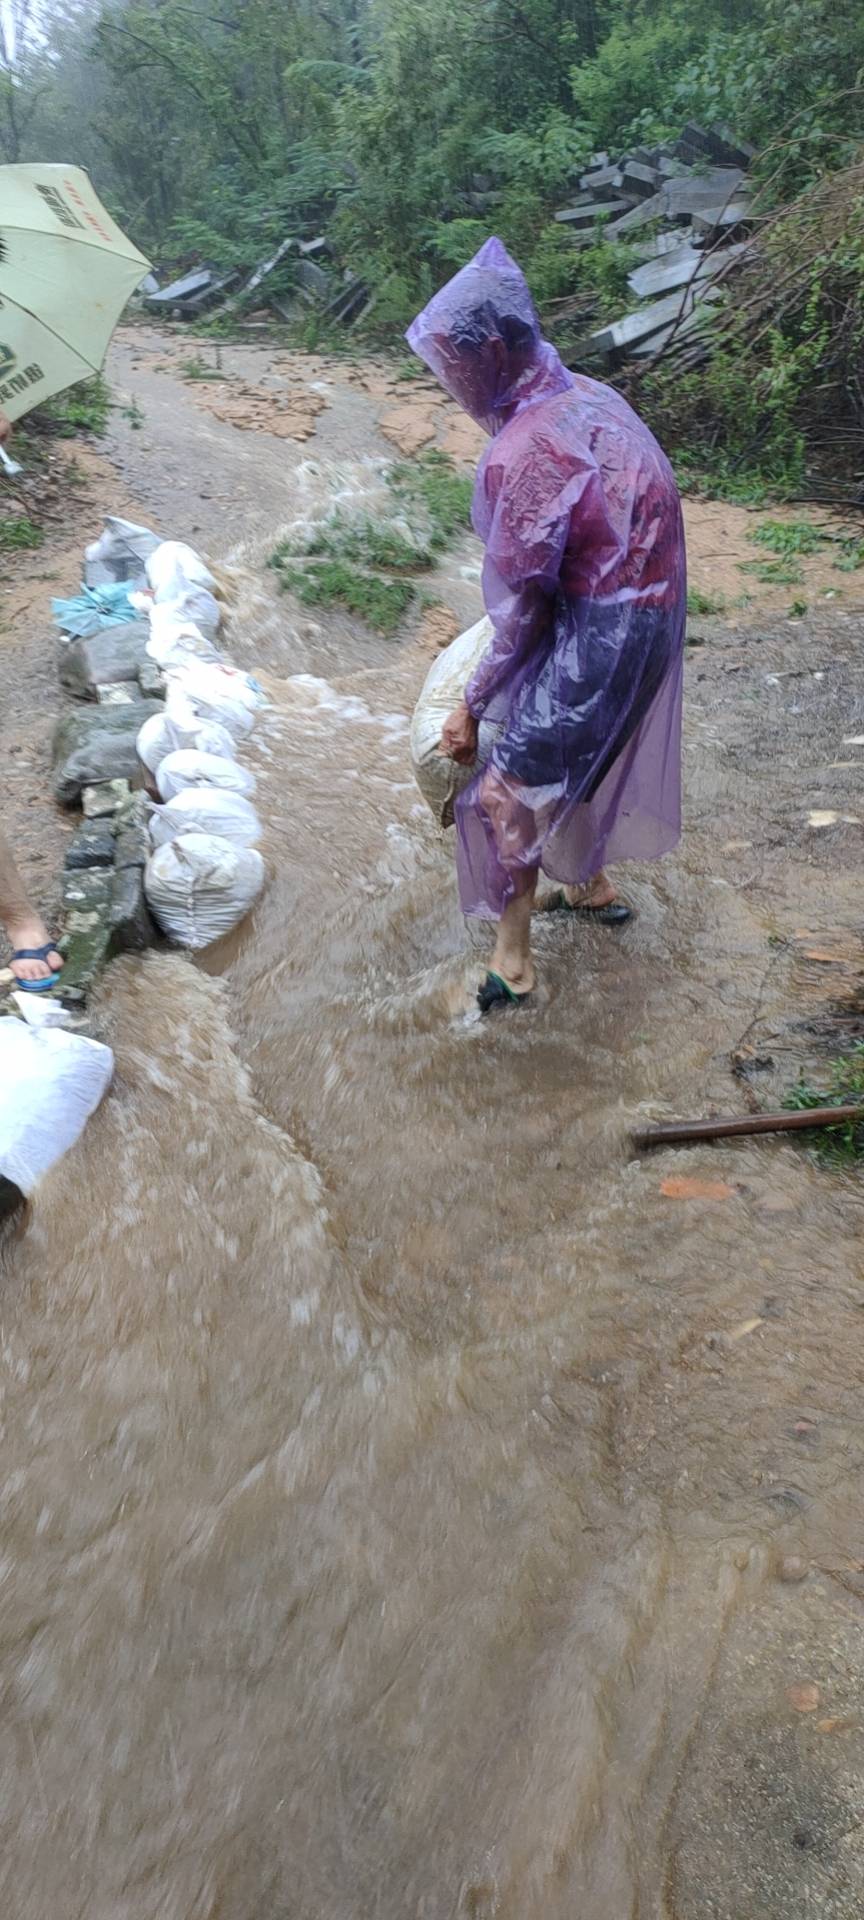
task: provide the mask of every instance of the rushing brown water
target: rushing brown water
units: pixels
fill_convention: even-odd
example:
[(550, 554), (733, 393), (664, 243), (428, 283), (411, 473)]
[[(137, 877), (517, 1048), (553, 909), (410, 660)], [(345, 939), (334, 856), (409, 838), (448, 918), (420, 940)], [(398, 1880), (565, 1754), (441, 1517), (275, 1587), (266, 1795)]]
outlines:
[[(114, 966), (101, 1012), (118, 1059), (116, 1089), (5, 1252), (0, 1376), (3, 1458), (0, 1474), (0, 1887), (9, 1920), (755, 1920), (860, 1913), (864, 1876), (860, 1709), (862, 1372), (857, 1188), (776, 1142), (635, 1160), (626, 1133), (640, 1111), (733, 1104), (728, 1051), (783, 987), (766, 970), (766, 920), (741, 893), (707, 879), (730, 781), (707, 720), (690, 719), (689, 832), (680, 856), (627, 882), (640, 915), (624, 936), (550, 921), (537, 927), (543, 989), (533, 1010), (481, 1024), (467, 1012), (476, 968), (456, 906), (450, 855), (409, 780), (406, 721), (424, 663), (383, 648), (354, 674), (327, 668), (312, 639), (300, 672), (270, 675), (273, 705), (252, 745), (271, 881), (251, 924), (206, 969), (163, 954)], [(273, 658), (278, 617), (263, 600), (245, 611), (241, 656)], [(720, 1182), (717, 1196), (679, 1202), (660, 1192), (670, 1172)], [(803, 1716), (786, 1690), (816, 1686), (820, 1707)], [(735, 804), (758, 811), (758, 794), (736, 773)]]

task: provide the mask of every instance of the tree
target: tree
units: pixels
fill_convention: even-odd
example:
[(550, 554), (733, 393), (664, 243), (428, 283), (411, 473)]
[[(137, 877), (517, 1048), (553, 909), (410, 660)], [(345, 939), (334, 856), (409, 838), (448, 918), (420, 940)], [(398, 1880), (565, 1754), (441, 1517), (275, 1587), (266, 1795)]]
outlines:
[(39, 90), (30, 83), (34, 41), (39, 26), (39, 0), (0, 0), (0, 152), (7, 163), (16, 164), (23, 158), (27, 137), (39, 100)]

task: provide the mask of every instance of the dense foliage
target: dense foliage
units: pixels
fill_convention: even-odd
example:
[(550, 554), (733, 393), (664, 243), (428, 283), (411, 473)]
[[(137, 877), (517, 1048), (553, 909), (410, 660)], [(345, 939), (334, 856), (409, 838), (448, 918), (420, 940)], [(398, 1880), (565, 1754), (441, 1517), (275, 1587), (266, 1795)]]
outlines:
[[(372, 322), (382, 335), (404, 324), (428, 290), (495, 229), (522, 259), (542, 307), (579, 292), (608, 307), (623, 298), (627, 255), (599, 244), (579, 253), (550, 216), (590, 153), (677, 131), (687, 117), (726, 121), (759, 148), (765, 208), (786, 206), (833, 178), (844, 181), (842, 211), (829, 212), (825, 249), (807, 245), (807, 271), (788, 307), (765, 313), (752, 379), (747, 339), (730, 337), (706, 387), (673, 396), (654, 378), (646, 393), (673, 432), (689, 432), (695, 418), (732, 463), (754, 436), (741, 423), (759, 411), (761, 443), (779, 477), (800, 472), (810, 425), (799, 404), (804, 390), (852, 362), (860, 346), (861, 203), (856, 166), (864, 100), (864, 10), (858, 0), (643, 0), (417, 0), (56, 0), (31, 30), (39, 0), (5, 0), (0, 19), (0, 159), (72, 159), (89, 168), (102, 195), (140, 244), (163, 263), (204, 256), (220, 264), (253, 265), (290, 231), (309, 236), (325, 228), (340, 258), (364, 276), (376, 293)], [(770, 275), (774, 281), (799, 242), (794, 219), (773, 229)], [(841, 358), (832, 350), (835, 325), (844, 328)]]

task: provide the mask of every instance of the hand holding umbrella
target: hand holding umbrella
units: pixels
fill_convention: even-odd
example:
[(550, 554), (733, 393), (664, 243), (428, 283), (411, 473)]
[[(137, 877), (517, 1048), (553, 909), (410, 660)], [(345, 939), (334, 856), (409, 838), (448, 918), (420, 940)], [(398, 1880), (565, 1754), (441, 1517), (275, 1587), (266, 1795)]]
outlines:
[(22, 471), (20, 464), (11, 459), (6, 450), (6, 443), (11, 435), (11, 423), (5, 414), (0, 411), (0, 463), (11, 478)]

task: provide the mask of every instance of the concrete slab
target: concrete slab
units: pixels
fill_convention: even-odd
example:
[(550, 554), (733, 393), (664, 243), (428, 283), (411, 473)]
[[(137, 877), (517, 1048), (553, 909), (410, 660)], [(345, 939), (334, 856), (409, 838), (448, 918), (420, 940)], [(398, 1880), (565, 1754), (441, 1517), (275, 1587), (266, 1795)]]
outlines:
[(684, 245), (654, 261), (650, 261), (628, 275), (628, 285), (639, 299), (653, 298), (695, 282), (711, 277), (745, 251), (744, 246), (735, 246), (706, 254), (689, 245)]
[(566, 224), (574, 231), (590, 231), (599, 221), (612, 219), (631, 210), (633, 204), (631, 199), (619, 199), (609, 201), (598, 201), (584, 205), (578, 205), (556, 212), (554, 219), (560, 224)]
[(606, 238), (615, 239), (637, 232), (654, 220), (663, 218), (666, 212), (665, 189), (664, 191), (642, 202), (611, 222), (606, 231)]
[(658, 170), (636, 161), (631, 161), (622, 170), (622, 193), (641, 200), (651, 199), (663, 186), (663, 177)]

